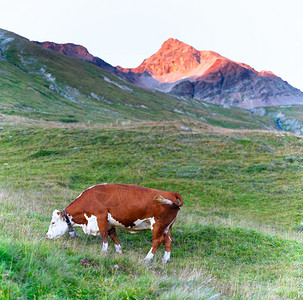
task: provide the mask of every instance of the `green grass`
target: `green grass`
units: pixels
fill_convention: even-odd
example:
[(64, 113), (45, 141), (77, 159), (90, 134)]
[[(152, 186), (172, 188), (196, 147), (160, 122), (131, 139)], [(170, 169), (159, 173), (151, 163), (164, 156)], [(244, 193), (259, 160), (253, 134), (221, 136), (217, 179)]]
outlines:
[[(45, 188), (50, 186), (67, 188), (79, 193), (86, 187), (101, 182), (118, 182), (131, 183), (181, 191), (191, 191), (186, 205), (193, 205), (197, 201), (212, 208), (219, 208), (228, 213), (266, 222), (282, 228), (295, 226), (303, 215), (300, 209), (301, 180), (303, 155), (301, 155), (302, 139), (294, 136), (277, 136), (273, 134), (251, 133), (248, 137), (240, 132), (228, 134), (199, 133), (195, 134), (176, 132), (182, 124), (165, 128), (147, 127), (139, 130), (56, 128), (17, 128), (11, 125), (0, 131), (1, 171), (4, 183), (14, 182), (14, 187), (24, 187)], [(287, 208), (290, 213), (284, 213)]]
[[(1, 223), (0, 230), (1, 283), (0, 298), (5, 299), (27, 298), (56, 299), (89, 299), (93, 298), (116, 299), (207, 299), (211, 296), (230, 299), (299, 299), (303, 297), (302, 284), (303, 245), (301, 228), (302, 216), (302, 139), (296, 136), (273, 133), (232, 131), (216, 128), (216, 132), (209, 132), (202, 123), (174, 122), (128, 124), (123, 126), (82, 126), (70, 127), (60, 124), (27, 122), (17, 118), (2, 122), (0, 133), (0, 179), (2, 183), (0, 194)], [(167, 265), (161, 264), (164, 248), (159, 249), (152, 263), (146, 265), (141, 262), (151, 247), (151, 233), (147, 232), (134, 235), (119, 231), (118, 235), (124, 251), (122, 256), (116, 255), (111, 242), (109, 256), (100, 254), (101, 238), (87, 236), (78, 229), (78, 237), (73, 240), (66, 236), (61, 239), (48, 241), (44, 239), (53, 209), (63, 209), (84, 189), (94, 184), (103, 182), (137, 184), (154, 188), (177, 191), (183, 196), (185, 204), (173, 229), (172, 261)], [(93, 263), (85, 267), (79, 263), (82, 258), (89, 258)], [(192, 128), (191, 132), (181, 130), (182, 126)]]

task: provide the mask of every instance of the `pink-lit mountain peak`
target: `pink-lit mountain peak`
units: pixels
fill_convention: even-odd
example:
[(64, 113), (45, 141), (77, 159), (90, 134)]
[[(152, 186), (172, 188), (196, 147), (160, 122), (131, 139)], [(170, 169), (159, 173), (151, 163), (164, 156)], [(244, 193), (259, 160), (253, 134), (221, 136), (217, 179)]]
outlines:
[(189, 45), (178, 40), (179, 39), (170, 38), (164, 42), (161, 47), (157, 53), (168, 53), (189, 52), (193, 54), (199, 55), (199, 51), (196, 50), (196, 49)]
[(133, 69), (117, 67), (119, 71), (126, 73), (133, 72), (133, 73), (142, 74), (146, 72), (152, 76), (156, 80), (160, 83), (173, 83), (188, 78), (194, 79), (210, 73), (217, 72), (221, 69), (226, 67), (226, 65), (233, 65), (232, 69), (237, 69), (238, 72), (242, 72), (245, 69), (249, 70), (263, 77), (276, 77), (273, 73), (263, 71), (259, 73), (247, 64), (236, 62), (224, 57), (213, 51), (198, 51), (193, 47), (174, 38), (170, 38), (164, 42), (159, 50), (150, 57), (146, 59), (136, 68), (131, 68)]
[(145, 59), (139, 67), (131, 69), (127, 69), (119, 68), (119, 70), (128, 73), (128, 72), (141, 73), (147, 72), (160, 83), (166, 82), (170, 83), (178, 81), (184, 78), (202, 76), (218, 59), (222, 60), (226, 59), (217, 53), (212, 51), (199, 51), (191, 46), (176, 39), (171, 38), (164, 42), (159, 50), (149, 58)]

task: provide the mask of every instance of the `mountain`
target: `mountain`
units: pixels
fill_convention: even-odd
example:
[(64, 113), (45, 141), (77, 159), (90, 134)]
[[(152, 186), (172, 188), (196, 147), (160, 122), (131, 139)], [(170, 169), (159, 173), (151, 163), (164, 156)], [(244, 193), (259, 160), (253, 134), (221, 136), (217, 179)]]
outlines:
[[(139, 85), (164, 91), (175, 95), (184, 96), (222, 105), (229, 105), (238, 106), (244, 108), (252, 108), (262, 106), (282, 105), (293, 104), (303, 104), (303, 93), (272, 73), (265, 71), (258, 72), (251, 67), (243, 63), (235, 62), (212, 51), (199, 51), (192, 47), (176, 39), (169, 38), (162, 46), (158, 52), (143, 61), (141, 65), (136, 68), (129, 69), (125, 68), (117, 67), (123, 73), (140, 75), (145, 74), (146, 81), (142, 80), (142, 75), (137, 82)], [(147, 73), (152, 79), (148, 78)]]
[(114, 67), (100, 59), (91, 55), (84, 47), (71, 44), (57, 44), (49, 42), (39, 43), (41, 45), (69, 56), (75, 57), (90, 62), (126, 79), (130, 82), (139, 86), (146, 88), (162, 91), (173, 95), (192, 98), (226, 106), (237, 106), (243, 108), (250, 109), (255, 107), (287, 105), (294, 104), (303, 104), (303, 93), (299, 90), (293, 87), (271, 72), (265, 71), (258, 72), (247, 64), (236, 62), (224, 57), (217, 53), (212, 51), (199, 51), (192, 47), (176, 39), (171, 38), (164, 42), (161, 48), (153, 55), (143, 61), (141, 65), (136, 68), (123, 68), (119, 66)]
[[(274, 119), (257, 115), (238, 108), (226, 108), (193, 99), (173, 96), (159, 91), (145, 89), (132, 84), (126, 78), (129, 74), (119, 71), (102, 60), (92, 56), (84, 47), (72, 44), (59, 44), (49, 43), (45, 44), (35, 43), (13, 33), (0, 29), (0, 123), (3, 115), (11, 115), (22, 116), (28, 119), (35, 119), (68, 123), (88, 122), (93, 123), (112, 123), (150, 121), (154, 122), (184, 120), (188, 122), (202, 122), (207, 124), (230, 128), (265, 129), (278, 129)], [(134, 80), (140, 77), (133, 76)]]

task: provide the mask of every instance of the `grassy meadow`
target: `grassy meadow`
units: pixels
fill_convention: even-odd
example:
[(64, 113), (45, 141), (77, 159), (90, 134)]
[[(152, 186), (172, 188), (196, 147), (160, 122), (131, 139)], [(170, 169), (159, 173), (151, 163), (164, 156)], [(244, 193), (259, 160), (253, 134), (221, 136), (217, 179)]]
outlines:
[[(303, 295), (302, 182), (303, 169), (302, 138), (294, 135), (276, 132), (225, 129), (204, 124), (197, 121), (122, 123), (103, 125), (82, 123), (72, 124), (29, 120), (1, 115), (0, 123), (0, 299), (243, 299), (302, 299)], [(118, 236), (124, 252), (121, 256), (116, 254), (111, 240), (109, 255), (100, 254), (101, 241), (99, 237), (86, 236), (78, 227), (75, 240), (66, 236), (57, 240), (44, 240), (53, 209), (63, 209), (87, 187), (102, 182), (135, 184), (179, 192), (184, 198), (184, 205), (172, 230), (173, 242), (171, 262), (163, 266), (161, 260), (165, 250), (161, 246), (151, 263), (143, 264), (143, 259), (151, 247), (151, 232), (144, 232), (134, 235), (118, 230)], [(92, 262), (86, 266), (80, 263), (81, 258), (89, 258)]]

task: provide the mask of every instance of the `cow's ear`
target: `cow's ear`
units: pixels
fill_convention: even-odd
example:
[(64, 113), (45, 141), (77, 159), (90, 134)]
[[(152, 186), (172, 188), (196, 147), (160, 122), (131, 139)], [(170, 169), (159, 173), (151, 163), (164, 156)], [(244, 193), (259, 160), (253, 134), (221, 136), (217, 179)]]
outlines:
[(52, 214), (53, 217), (57, 217), (59, 214), (59, 210), (57, 210), (55, 209)]
[(58, 216), (63, 220), (65, 220), (65, 216), (63, 212), (57, 212)]

